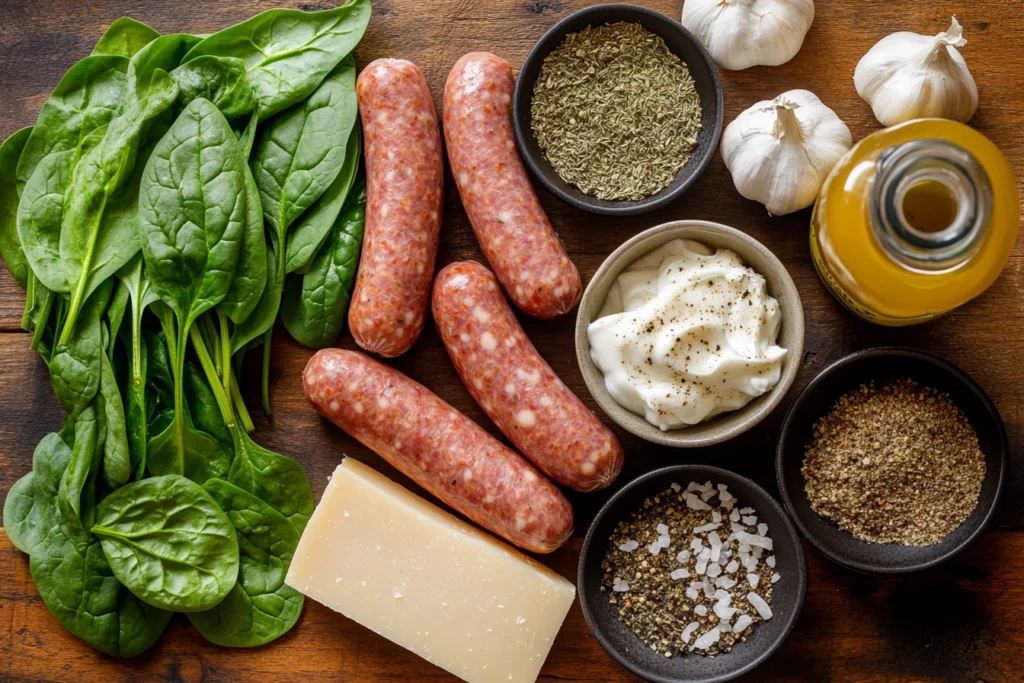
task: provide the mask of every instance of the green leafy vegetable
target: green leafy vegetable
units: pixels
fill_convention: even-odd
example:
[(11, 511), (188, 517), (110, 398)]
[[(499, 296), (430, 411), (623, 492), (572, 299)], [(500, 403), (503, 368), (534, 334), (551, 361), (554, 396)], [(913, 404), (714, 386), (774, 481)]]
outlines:
[(36, 447), (33, 457), (33, 469), (16, 482), (8, 494), (3, 510), (3, 526), (12, 544), (21, 551), (30, 554), (39, 545), (54, 522), (53, 513), (61, 479), (71, 457), (71, 450), (56, 433), (51, 433), (42, 439)]
[(145, 24), (128, 17), (122, 17), (111, 24), (93, 50), (92, 54), (117, 55), (130, 58), (152, 41), (159, 37), (159, 33)]
[(350, 53), (362, 37), (371, 16), (370, 0), (349, 0), (338, 8), (311, 13), (289, 9), (271, 9), (237, 25), (222, 30), (204, 39), (185, 56), (185, 62), (207, 55), (238, 58), (246, 63), (252, 88), (259, 105), (259, 118), (263, 120), (307, 98), (334, 68), (342, 58)]
[(174, 611), (194, 612), (213, 608), (224, 599), (237, 580), (239, 565), (238, 543), (231, 523), (212, 497), (197, 484), (183, 477), (168, 475), (131, 483), (108, 495), (99, 506), (96, 523), (91, 530), (101, 541), (104, 553), (118, 580), (142, 601), (159, 608)]
[(231, 57), (219, 57), (211, 55), (204, 55), (179, 66), (171, 73), (179, 85), (178, 104), (183, 108), (196, 98), (209, 99), (228, 119), (249, 114), (255, 110), (257, 103), (248, 79), (248, 71), (244, 61)]
[(73, 419), (91, 403), (99, 389), (101, 370), (101, 360), (104, 355), (102, 328), (102, 316), (107, 307), (113, 284), (108, 282), (91, 296), (68, 344), (57, 343), (49, 362), (50, 376), (57, 398)]
[(302, 276), (290, 275), (283, 295), (282, 316), (285, 327), (296, 341), (311, 348), (323, 348), (334, 344), (346, 326), (349, 303), (354, 286), (365, 221), (365, 185), (356, 192), (332, 231), (327, 243), (316, 257), (308, 273)]
[(306, 272), (334, 225), (344, 207), (355, 180), (361, 155), (361, 133), (358, 125), (353, 128), (348, 140), (344, 164), (336, 179), (315, 204), (298, 219), (287, 240), (286, 273)]
[(224, 600), (211, 611), (189, 613), (189, 618), (203, 636), (215, 644), (238, 647), (254, 647), (273, 641), (291, 629), (301, 613), (304, 596), (284, 583), (288, 567), (298, 544), (299, 532), (289, 521), (272, 507), (255, 496), (225, 481), (212, 479), (203, 486), (226, 513), (237, 534), (240, 554), (238, 581)]
[(18, 163), (32, 130), (29, 126), (13, 133), (0, 146), (0, 178), (5, 179), (0, 184), (0, 256), (15, 279), (22, 288), (27, 287), (29, 272), (28, 262), (23, 252), (17, 230), (17, 213), (20, 197), (16, 184), (12, 182)]

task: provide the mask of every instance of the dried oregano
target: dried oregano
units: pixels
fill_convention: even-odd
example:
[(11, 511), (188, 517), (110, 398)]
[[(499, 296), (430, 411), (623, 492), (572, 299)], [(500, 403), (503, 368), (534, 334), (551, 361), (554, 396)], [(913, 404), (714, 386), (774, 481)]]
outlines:
[(668, 49), (663, 39), (635, 23), (620, 22), (572, 33), (545, 59), (536, 82), (531, 107), (533, 131), (544, 154), (561, 177), (585, 193), (607, 200), (637, 200), (655, 194), (669, 185), (691, 156), (701, 124), (701, 104), (687, 65)]

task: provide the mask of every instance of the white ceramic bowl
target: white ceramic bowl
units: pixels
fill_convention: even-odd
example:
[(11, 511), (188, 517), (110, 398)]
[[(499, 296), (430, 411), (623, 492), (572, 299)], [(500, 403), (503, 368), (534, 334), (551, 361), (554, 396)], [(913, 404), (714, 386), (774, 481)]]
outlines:
[[(605, 260), (587, 287), (581, 301), (576, 321), (575, 344), (578, 361), (588, 389), (602, 409), (625, 430), (650, 442), (677, 447), (700, 447), (719, 443), (747, 431), (767, 416), (779, 403), (794, 381), (803, 355), (804, 319), (801, 301), (795, 285), (782, 263), (764, 245), (741, 231), (717, 223), (695, 220), (682, 220), (663, 224), (638, 234), (623, 244)], [(587, 330), (602, 308), (611, 287), (620, 273), (639, 259), (668, 242), (679, 238), (697, 241), (713, 249), (726, 248), (738, 254), (745, 264), (765, 277), (769, 294), (778, 300), (782, 316), (778, 344), (787, 350), (778, 384), (770, 391), (754, 399), (742, 408), (689, 427), (665, 431), (647, 422), (645, 418), (624, 408), (614, 400), (606, 388), (603, 374), (592, 360)]]

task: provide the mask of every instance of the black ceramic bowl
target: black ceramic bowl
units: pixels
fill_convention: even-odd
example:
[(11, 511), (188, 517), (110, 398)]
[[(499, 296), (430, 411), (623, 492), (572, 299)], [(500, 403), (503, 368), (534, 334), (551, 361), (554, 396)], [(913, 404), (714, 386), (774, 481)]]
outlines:
[[(699, 465), (681, 465), (663, 468), (643, 475), (622, 488), (599, 511), (585, 538), (578, 573), (578, 591), (584, 615), (591, 630), (603, 648), (625, 669), (645, 680), (660, 683), (710, 683), (730, 680), (752, 670), (768, 659), (783, 643), (791, 631), (803, 606), (807, 581), (805, 558), (797, 532), (781, 507), (765, 490), (749, 479), (721, 468)], [(743, 507), (753, 507), (760, 521), (767, 523), (774, 546), (772, 553), (776, 556), (776, 571), (783, 577), (773, 586), (772, 619), (757, 625), (747, 641), (736, 645), (730, 653), (711, 657), (689, 654), (667, 658), (654, 652), (620, 622), (615, 609), (608, 601), (608, 594), (600, 591), (602, 562), (616, 524), (634, 512), (644, 500), (667, 489), (674, 481), (685, 488), (690, 481), (702, 483), (710, 480), (714, 484), (725, 484)]]
[[(576, 12), (559, 22), (542, 37), (528, 55), (518, 75), (513, 103), (513, 117), (518, 148), (530, 171), (552, 193), (572, 206), (596, 213), (616, 215), (633, 215), (653, 210), (670, 202), (687, 190), (706, 169), (718, 148), (723, 122), (723, 94), (717, 71), (709, 55), (697, 39), (678, 22), (650, 9), (626, 4), (600, 4)], [(697, 137), (697, 146), (691, 157), (670, 185), (655, 195), (636, 201), (616, 201), (602, 200), (584, 193), (574, 186), (567, 183), (557, 174), (540, 149), (531, 127), (531, 103), (534, 85), (544, 60), (563, 40), (566, 35), (582, 30), (589, 25), (597, 26), (620, 21), (638, 23), (663, 39), (670, 50), (685, 62), (693, 78), (702, 105), (702, 128)]]
[[(825, 556), (848, 568), (865, 573), (892, 574), (912, 572), (932, 567), (951, 558), (964, 549), (982, 533), (992, 517), (1001, 494), (1005, 476), (1008, 446), (1005, 428), (997, 410), (983, 390), (965, 373), (954, 365), (930, 354), (906, 348), (882, 347), (854, 353), (839, 360), (824, 370), (804, 389), (791, 408), (785, 420), (777, 450), (777, 477), (784, 504), (800, 530)], [(987, 470), (976, 509), (964, 523), (937, 545), (918, 547), (861, 542), (813, 511), (806, 494), (801, 468), (814, 423), (828, 412), (842, 395), (871, 380), (897, 379), (907, 376), (923, 385), (945, 392), (964, 413), (977, 433), (980, 447), (985, 456)]]

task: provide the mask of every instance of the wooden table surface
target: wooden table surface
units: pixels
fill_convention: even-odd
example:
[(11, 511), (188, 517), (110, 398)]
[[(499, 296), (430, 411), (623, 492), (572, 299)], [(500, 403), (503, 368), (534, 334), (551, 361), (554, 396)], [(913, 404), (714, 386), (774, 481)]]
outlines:
[[(786, 646), (748, 680), (767, 681), (1024, 681), (1024, 479), (1018, 465), (1021, 451), (1024, 332), (1024, 254), (1018, 244), (1003, 275), (984, 296), (938, 321), (905, 330), (875, 328), (854, 318), (825, 292), (814, 272), (808, 252), (808, 210), (777, 219), (737, 194), (719, 156), (701, 180), (679, 201), (653, 214), (631, 218), (598, 217), (573, 210), (541, 191), (541, 199), (586, 283), (611, 250), (640, 230), (676, 218), (708, 219), (738, 227), (765, 243), (787, 265), (803, 297), (807, 326), (806, 349), (797, 383), (772, 416), (748, 434), (720, 446), (694, 451), (675, 451), (650, 445), (622, 433), (628, 460), (619, 484), (658, 466), (683, 462), (712, 463), (749, 475), (774, 492), (774, 446), (784, 413), (800, 389), (828, 364), (856, 349), (897, 343), (932, 351), (960, 365), (989, 392), (1006, 423), (1011, 445), (1011, 474), (994, 529), (949, 565), (909, 578), (876, 578), (857, 575), (830, 563), (808, 547), (809, 587), (804, 613)], [(100, 655), (65, 632), (47, 612), (28, 577), (28, 561), (0, 534), (0, 680), (344, 680), (452, 680), (449, 675), (311, 600), (295, 629), (276, 643), (252, 651), (212, 647), (179, 617), (150, 652), (124, 662)], [(727, 122), (752, 103), (794, 88), (809, 88), (840, 115), (858, 139), (880, 127), (853, 86), (853, 71), (860, 56), (880, 38), (898, 29), (932, 34), (946, 29), (957, 12), (969, 43), (963, 52), (980, 88), (981, 106), (972, 123), (1000, 146), (1024, 178), (1024, 112), (1021, 108), (1024, 20), (1020, 4), (996, 0), (895, 2), (891, 0), (818, 0), (818, 14), (799, 55), (786, 66), (723, 73)], [(108, 24), (127, 14), (165, 32), (211, 32), (277, 5), (323, 10), (334, 3), (266, 0), (48, 0), (3, 0), (0, 24), (0, 138), (31, 123), (65, 69), (89, 52)], [(457, 57), (472, 50), (492, 50), (518, 67), (535, 41), (558, 20), (589, 2), (578, 0), (375, 0), (372, 22), (356, 53), (360, 66), (381, 56), (410, 58), (424, 70), (439, 110), (444, 79)], [(65, 421), (43, 367), (20, 328), (23, 294), (4, 269), (0, 279), (0, 498), (30, 466), (34, 444)], [(273, 418), (257, 417), (256, 440), (303, 463), (318, 497), (342, 454), (350, 454), (417, 490), (376, 456), (315, 414), (302, 396), (300, 372), (311, 353), (277, 331), (272, 366)], [(540, 676), (542, 680), (601, 681), (632, 680), (600, 649), (575, 605)], [(427, 329), (412, 351), (394, 364), (501, 437), (459, 382), (434, 330)], [(563, 380), (594, 409), (575, 361), (572, 339), (573, 315), (551, 322), (522, 319), (528, 334)], [(449, 175), (439, 265), (467, 257), (483, 260)], [(588, 521), (608, 494), (571, 495), (578, 517), (576, 538), (543, 561), (572, 579)], [(255, 417), (258, 367), (249, 363), (243, 376)], [(677, 18), (681, 0), (647, 0), (644, 4)]]

